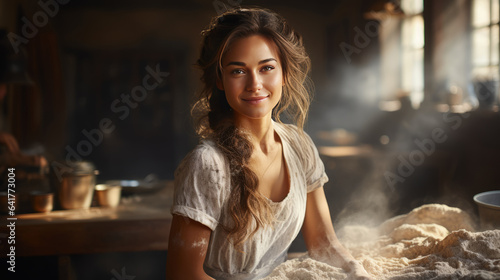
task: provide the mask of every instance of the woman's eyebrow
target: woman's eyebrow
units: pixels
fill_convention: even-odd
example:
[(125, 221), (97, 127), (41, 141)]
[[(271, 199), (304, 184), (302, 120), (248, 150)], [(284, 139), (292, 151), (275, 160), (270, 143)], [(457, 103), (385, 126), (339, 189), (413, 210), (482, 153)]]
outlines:
[(278, 61), (274, 58), (270, 58), (266, 59), (259, 61), (259, 64), (263, 64), (268, 62), (273, 61), (277, 62)]
[[(233, 65), (240, 66), (245, 66), (247, 65), (243, 62), (234, 61), (230, 62), (225, 66)], [(271, 61), (278, 61), (274, 58), (267, 58), (269, 59), (265, 59), (258, 62), (259, 66), (261, 64), (267, 63)]]

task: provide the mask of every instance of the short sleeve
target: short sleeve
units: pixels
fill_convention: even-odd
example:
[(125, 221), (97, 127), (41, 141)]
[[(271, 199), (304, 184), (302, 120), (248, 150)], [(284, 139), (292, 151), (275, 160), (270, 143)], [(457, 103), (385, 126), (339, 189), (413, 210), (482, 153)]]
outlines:
[(228, 184), (226, 177), (227, 172), (224, 157), (212, 143), (212, 145), (207, 141), (204, 143), (200, 144), (189, 154), (183, 160), (175, 172), (175, 177), (174, 182), (175, 186), (174, 191), (174, 201), (172, 209), (172, 214), (184, 216), (196, 221), (208, 227), (213, 231), (217, 227), (226, 195), (226, 191)]
[(304, 139), (305, 145), (304, 149), (305, 157), (304, 163), (307, 188), (308, 193), (314, 190), (323, 186), (329, 180), (326, 174), (324, 164), (320, 157), (317, 149), (315, 145), (310, 136), (304, 133)]

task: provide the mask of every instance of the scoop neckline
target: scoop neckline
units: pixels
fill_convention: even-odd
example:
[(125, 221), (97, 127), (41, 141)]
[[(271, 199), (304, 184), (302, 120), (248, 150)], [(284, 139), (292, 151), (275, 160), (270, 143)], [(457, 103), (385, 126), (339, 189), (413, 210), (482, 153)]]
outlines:
[(288, 149), (288, 143), (284, 141), (283, 142), (283, 138), (281, 134), (281, 129), (280, 124), (276, 123), (273, 119), (272, 123), (274, 131), (275, 131), (280, 139), (282, 147), (282, 153), (284, 158), (286, 171), (287, 171), (289, 190), (286, 196), (280, 201), (274, 201), (268, 197), (264, 195), (263, 195), (271, 205), (279, 205), (284, 203), (288, 200), (292, 193), (292, 178), (290, 170), (289, 162)]

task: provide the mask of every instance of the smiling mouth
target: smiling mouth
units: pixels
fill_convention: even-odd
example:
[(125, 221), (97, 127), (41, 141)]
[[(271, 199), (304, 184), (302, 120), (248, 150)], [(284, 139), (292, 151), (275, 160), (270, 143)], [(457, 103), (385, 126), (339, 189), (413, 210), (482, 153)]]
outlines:
[(257, 104), (267, 99), (268, 98), (270, 97), (268, 96), (254, 96), (256, 97), (251, 97), (243, 98), (242, 100), (249, 103), (253, 104)]

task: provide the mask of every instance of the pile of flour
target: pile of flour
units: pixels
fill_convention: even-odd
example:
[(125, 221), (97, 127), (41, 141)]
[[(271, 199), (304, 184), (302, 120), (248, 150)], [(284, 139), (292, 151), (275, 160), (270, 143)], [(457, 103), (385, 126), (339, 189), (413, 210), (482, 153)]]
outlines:
[(306, 256), (295, 259), (289, 260), (277, 267), (268, 277), (264, 278), (264, 280), (281, 280), (285, 279), (294, 280), (306, 280), (341, 279), (346, 279), (347, 275), (343, 270), (315, 260)]
[[(356, 225), (346, 226), (338, 231), (339, 238), (344, 245), (375, 279), (390, 280), (422, 279), (500, 279), (500, 230), (476, 232), (474, 223), (468, 214), (460, 209), (437, 204), (432, 204), (419, 207), (407, 214), (395, 217), (386, 221), (376, 228), (372, 228)], [(346, 279), (350, 276), (343, 270), (312, 259), (306, 256), (287, 261), (276, 268), (265, 280), (298, 279)]]

